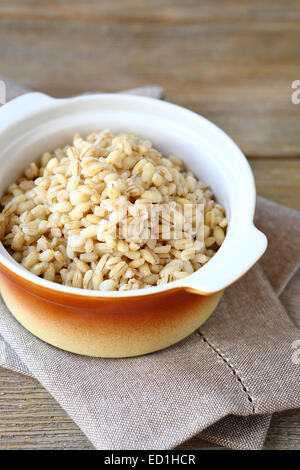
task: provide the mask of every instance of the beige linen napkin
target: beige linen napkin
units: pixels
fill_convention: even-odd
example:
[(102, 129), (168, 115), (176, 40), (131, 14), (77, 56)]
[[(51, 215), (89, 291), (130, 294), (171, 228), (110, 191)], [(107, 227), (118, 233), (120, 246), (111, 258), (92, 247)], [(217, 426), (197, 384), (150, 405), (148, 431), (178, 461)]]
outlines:
[[(222, 445), (238, 449), (258, 449), (262, 447), (272, 412), (300, 406), (300, 365), (292, 359), (294, 342), (300, 339), (299, 324), (300, 277), (296, 273), (300, 263), (300, 216), (297, 212), (258, 197), (256, 221), (258, 226), (269, 237), (269, 250), (258, 265), (236, 284), (227, 289), (219, 306), (210, 319), (196, 332), (184, 341), (163, 351), (137, 358), (121, 359), (101, 359), (84, 357), (62, 351), (41, 341), (28, 332), (13, 318), (4, 304), (0, 303), (0, 330), (3, 339), (0, 343), (0, 364), (4, 367), (34, 376), (62, 406), (88, 437), (97, 449), (170, 449), (202, 431), (201, 437)], [(161, 88), (147, 87), (148, 96), (161, 97)], [(13, 94), (12, 84), (9, 97)]]

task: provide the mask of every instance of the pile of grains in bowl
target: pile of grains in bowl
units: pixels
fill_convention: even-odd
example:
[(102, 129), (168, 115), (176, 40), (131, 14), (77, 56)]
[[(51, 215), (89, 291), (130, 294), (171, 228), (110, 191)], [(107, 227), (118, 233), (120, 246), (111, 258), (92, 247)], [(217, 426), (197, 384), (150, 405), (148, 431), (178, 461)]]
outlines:
[[(14, 259), (32, 273), (47, 280), (73, 287), (104, 291), (137, 289), (154, 286), (181, 279), (199, 269), (214, 255), (224, 240), (227, 223), (223, 207), (217, 203), (208, 185), (197, 180), (193, 173), (185, 168), (183, 162), (176, 156), (165, 157), (153, 147), (151, 143), (129, 134), (113, 134), (107, 130), (90, 134), (85, 140), (78, 135), (74, 136), (72, 145), (43, 154), (39, 164), (31, 163), (16, 183), (11, 185), (1, 200), (2, 210), (0, 214), (0, 238)], [(154, 203), (172, 207), (174, 216), (168, 238), (163, 233), (161, 215), (158, 222), (159, 228), (157, 238), (136, 231), (142, 218), (140, 208), (144, 215)], [(186, 227), (189, 223), (181, 208), (189, 204), (200, 204), (203, 208), (203, 238), (202, 243), (193, 235), (176, 237), (175, 222), (177, 217)], [(120, 234), (120, 227), (126, 221), (127, 237)]]

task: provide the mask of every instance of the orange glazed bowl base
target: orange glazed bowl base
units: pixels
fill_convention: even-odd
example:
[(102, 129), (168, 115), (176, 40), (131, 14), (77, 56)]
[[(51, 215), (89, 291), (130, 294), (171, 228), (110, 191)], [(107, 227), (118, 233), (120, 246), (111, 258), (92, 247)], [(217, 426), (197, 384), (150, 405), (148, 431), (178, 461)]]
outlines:
[(222, 292), (206, 295), (200, 295), (180, 289), (132, 299), (118, 299), (108, 302), (103, 299), (94, 299), (93, 303), (86, 306), (74, 301), (72, 306), (64, 305), (42, 297), (23, 288), (1, 272), (0, 277), (0, 288), (2, 296), (8, 308), (19, 323), (36, 336), (49, 344), (70, 352), (88, 356), (108, 358), (116, 358), (137, 356), (146, 354), (163, 349), (180, 341), (192, 333), (206, 321), (216, 307), (220, 300)]

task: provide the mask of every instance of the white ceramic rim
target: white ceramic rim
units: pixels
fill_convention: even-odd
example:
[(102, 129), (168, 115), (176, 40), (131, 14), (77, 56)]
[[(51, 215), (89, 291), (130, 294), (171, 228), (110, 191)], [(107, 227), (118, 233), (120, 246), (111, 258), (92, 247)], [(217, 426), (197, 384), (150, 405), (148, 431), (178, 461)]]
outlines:
[[(264, 252), (267, 246), (267, 240), (264, 234), (253, 225), (256, 195), (254, 180), (251, 169), (244, 155), (231, 138), (214, 124), (198, 114), (177, 105), (155, 99), (138, 96), (122, 94), (94, 94), (62, 99), (55, 99), (41, 93), (29, 93), (13, 100), (0, 108), (0, 137), (17, 124), (43, 111), (62, 108), (70, 103), (79, 104), (99, 100), (103, 103), (110, 101), (126, 107), (144, 107), (149, 112), (154, 112), (162, 114), (171, 114), (187, 126), (189, 130), (196, 132), (204, 129), (209, 138), (210, 143), (221, 142), (230, 152), (235, 163), (243, 176), (246, 189), (243, 194), (238, 195), (243, 205), (243, 213), (240, 221), (241, 231), (228, 232), (222, 246), (211, 260), (199, 270), (183, 279), (159, 286), (129, 291), (114, 291), (102, 292), (65, 286), (45, 280), (34, 275), (21, 266), (11, 257), (4, 256), (3, 249), (7, 253), (2, 243), (0, 249), (0, 262), (18, 275), (37, 285), (43, 286), (48, 289), (82, 296), (104, 298), (122, 298), (150, 295), (181, 288), (190, 289), (205, 295), (220, 291), (232, 284), (241, 277), (254, 265)], [(232, 259), (233, 248), (236, 250)], [(226, 273), (222, 272), (225, 265)]]

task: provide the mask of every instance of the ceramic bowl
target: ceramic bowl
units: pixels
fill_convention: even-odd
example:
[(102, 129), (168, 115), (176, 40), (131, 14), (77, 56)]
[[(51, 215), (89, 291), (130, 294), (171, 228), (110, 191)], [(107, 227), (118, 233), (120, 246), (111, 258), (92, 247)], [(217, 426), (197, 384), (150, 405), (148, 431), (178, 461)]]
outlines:
[(26, 270), (12, 258), (1, 244), (0, 249), (0, 285), (3, 298), (11, 312), (21, 324), (39, 338), (53, 345), (72, 352), (91, 356), (112, 357), (124, 357), (145, 354), (170, 346), (192, 333), (208, 318), (218, 303), (224, 290), (244, 275), (264, 253), (267, 243), (265, 235), (256, 229), (253, 223), (256, 196), (253, 175), (245, 157), (232, 140), (220, 129), (204, 118), (188, 110), (170, 103), (148, 98), (119, 94), (98, 94), (81, 96), (68, 99), (55, 99), (40, 93), (30, 93), (17, 98), (0, 108), (0, 195), (19, 176), (29, 163), (36, 159), (45, 151), (53, 150), (70, 142), (75, 131), (84, 136), (93, 131), (108, 128), (115, 132), (133, 133), (151, 141), (162, 153), (179, 155), (200, 180), (209, 183), (219, 202), (224, 206), (229, 223), (225, 240), (215, 256), (197, 272), (183, 279), (159, 286), (132, 291), (100, 292), (68, 287), (39, 278)]

